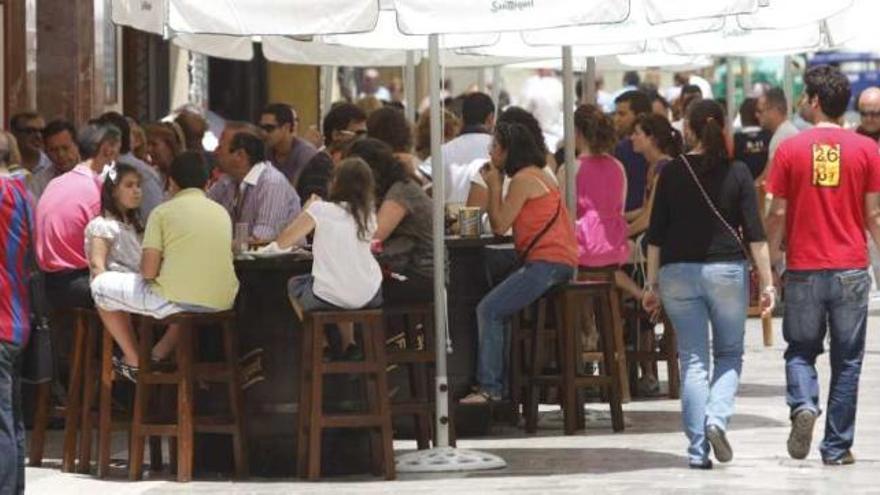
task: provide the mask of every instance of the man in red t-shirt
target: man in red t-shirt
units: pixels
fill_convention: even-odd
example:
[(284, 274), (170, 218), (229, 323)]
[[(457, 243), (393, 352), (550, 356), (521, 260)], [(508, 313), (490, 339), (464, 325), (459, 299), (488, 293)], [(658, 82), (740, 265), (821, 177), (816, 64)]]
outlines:
[(824, 439), (820, 447), (823, 462), (830, 465), (851, 464), (859, 378), (864, 350), (870, 282), (865, 231), (866, 226), (875, 241), (880, 240), (880, 155), (876, 142), (840, 127), (839, 123), (847, 107), (851, 94), (849, 81), (839, 70), (828, 66), (816, 66), (804, 75), (805, 93), (801, 102), (813, 111), (815, 127), (783, 142), (775, 154), (767, 189), (774, 196), (767, 220), (767, 227), (772, 261), (781, 261), (780, 246), (784, 235), (787, 247), (786, 297), (783, 330), (788, 347), (786, 351), (787, 401), (791, 411), (792, 427), (788, 442), (788, 452), (794, 458), (803, 460), (809, 453), (814, 421), (821, 412), (815, 359), (822, 351), (826, 328), (830, 330), (832, 374)]

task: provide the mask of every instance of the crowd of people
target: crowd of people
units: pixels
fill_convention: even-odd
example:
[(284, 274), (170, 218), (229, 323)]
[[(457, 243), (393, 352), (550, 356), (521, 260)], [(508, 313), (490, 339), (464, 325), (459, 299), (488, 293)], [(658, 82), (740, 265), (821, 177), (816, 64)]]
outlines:
[[(448, 189), (443, 202), (481, 207), (493, 234), (512, 235), (513, 245), (488, 246), (484, 256), (491, 290), (476, 308), (479, 342), (476, 384), (463, 403), (482, 404), (503, 399), (507, 393), (505, 342), (509, 317), (585, 269), (610, 269), (620, 290), (643, 309), (644, 331), (636, 337), (653, 346), (653, 324), (664, 311), (677, 331), (682, 380), (682, 415), (690, 467), (711, 468), (710, 452), (720, 462), (730, 461), (734, 452), (726, 437), (742, 366), (745, 321), (751, 288), (765, 313), (773, 310), (777, 292), (772, 269), (785, 267), (786, 376), (793, 425), (788, 446), (791, 457), (804, 458), (809, 451), (813, 423), (821, 412), (815, 363), (827, 331), (831, 335), (832, 379), (822, 459), (829, 464), (851, 463), (858, 378), (864, 346), (869, 281), (865, 228), (880, 241), (880, 167), (877, 138), (880, 133), (880, 89), (866, 90), (857, 101), (863, 124), (856, 133), (838, 126), (851, 96), (848, 81), (839, 71), (823, 65), (807, 71), (799, 112), (817, 127), (799, 132), (787, 118), (790, 103), (776, 87), (741, 105), (741, 128), (733, 133), (723, 107), (695, 84), (685, 84), (671, 105), (660, 95), (633, 86), (615, 96), (612, 113), (598, 104), (582, 104), (575, 112), (577, 153), (574, 212), (565, 207), (565, 166), (533, 111), (511, 105), (501, 111), (487, 94), (476, 92), (458, 98), (459, 109), (446, 108), (442, 167)], [(281, 103), (266, 106), (254, 123), (228, 121), (213, 153), (200, 145), (207, 126), (199, 114), (185, 110), (170, 121), (143, 125), (112, 111), (78, 128), (63, 119), (47, 123), (36, 112), (14, 115), (10, 134), (0, 133), (0, 286), (5, 302), (0, 309), (0, 484), (22, 483), (23, 435), (15, 368), (30, 333), (29, 279), (45, 278), (45, 296), (54, 310), (94, 306), (121, 352), (112, 365), (118, 374), (136, 382), (139, 366), (131, 314), (163, 318), (179, 312), (214, 312), (232, 308), (239, 287), (233, 264), (233, 239), (240, 234), (264, 252), (283, 252), (311, 241), (312, 274), (291, 279), (288, 293), (303, 310), (350, 309), (433, 300), (431, 157), (427, 156), (425, 114), (412, 124), (394, 104), (367, 110), (352, 103), (337, 103), (324, 117), (319, 141), (300, 137), (295, 109)], [(180, 329), (171, 327), (152, 348), (151, 359), (160, 363), (172, 355)], [(342, 347), (327, 352), (343, 358), (359, 355), (351, 329), (341, 328)], [(647, 365), (639, 381), (639, 393), (656, 394), (660, 383)], [(773, 199), (764, 207), (764, 189)]]

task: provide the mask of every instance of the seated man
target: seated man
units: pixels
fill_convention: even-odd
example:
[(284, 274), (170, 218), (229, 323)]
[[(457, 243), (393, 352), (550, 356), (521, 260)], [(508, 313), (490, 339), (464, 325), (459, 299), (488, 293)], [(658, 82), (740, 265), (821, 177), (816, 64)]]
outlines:
[[(169, 192), (173, 197), (155, 209), (149, 218), (144, 232), (141, 273), (105, 272), (94, 279), (91, 286), (94, 298), (105, 327), (123, 350), (123, 359), (113, 362), (118, 372), (134, 381), (139, 365), (134, 337), (128, 313), (135, 313), (161, 319), (180, 312), (215, 312), (232, 308), (238, 289), (232, 258), (232, 227), (228, 214), (214, 202), (207, 199), (203, 191), (207, 178), (207, 169), (202, 154), (195, 152), (184, 152), (172, 162), (169, 179)], [(173, 350), (178, 340), (180, 329), (171, 327), (152, 350), (152, 358), (157, 361), (166, 358)]]
[(101, 174), (106, 166), (117, 159), (120, 146), (120, 131), (113, 126), (92, 124), (82, 129), (79, 136), (79, 147), (85, 161), (77, 165), (70, 171), (49, 182), (37, 205), (35, 222), (36, 232), (35, 252), (39, 267), (46, 275), (46, 296), (55, 310), (76, 307), (93, 307), (89, 284), (89, 271), (84, 245), (84, 231), (87, 224), (100, 213), (101, 197)]
[(208, 197), (226, 208), (234, 223), (247, 223), (250, 240), (256, 242), (272, 241), (301, 211), (300, 198), (285, 176), (266, 160), (264, 143), (257, 128), (247, 123), (229, 122), (226, 126), (221, 136), (216, 153), (219, 167), (225, 174), (208, 192)]

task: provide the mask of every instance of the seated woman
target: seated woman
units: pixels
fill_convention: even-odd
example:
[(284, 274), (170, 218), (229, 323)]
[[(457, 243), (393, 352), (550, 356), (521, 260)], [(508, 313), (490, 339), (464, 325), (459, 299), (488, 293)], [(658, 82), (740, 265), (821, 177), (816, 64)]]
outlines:
[[(376, 221), (373, 196), (374, 184), (372, 173), (368, 165), (360, 158), (350, 158), (342, 161), (336, 169), (326, 202), (314, 195), (306, 204), (304, 211), (266, 249), (289, 249), (314, 231), (312, 252), (314, 256), (311, 274), (291, 278), (288, 287), (289, 296), (304, 310), (373, 308), (382, 305), (382, 275), (381, 270), (370, 249), (372, 238), (376, 228)], [(350, 326), (341, 332), (342, 348), (346, 353), (355, 345), (353, 330)]]
[(394, 156), (390, 146), (376, 139), (366, 138), (354, 142), (349, 149), (348, 156), (361, 158), (369, 165), (375, 180), (375, 196), (379, 204), (377, 219), (377, 228), (373, 238), (383, 244), (378, 259), (386, 274), (383, 286), (383, 298), (386, 303), (410, 303), (431, 301), (433, 296), (433, 260), (432, 205), (431, 200), (405, 168)]
[(387, 144), (392, 148), (394, 155), (412, 176), (422, 185), (426, 185), (428, 181), (419, 170), (419, 165), (423, 162), (413, 152), (413, 144), (412, 127), (406, 119), (403, 110), (390, 106), (386, 106), (371, 113), (367, 120), (368, 136), (379, 140)]
[[(502, 234), (512, 227), (516, 249), (524, 264), (485, 296), (477, 308), (477, 314), (480, 340), (478, 353), (477, 390), (460, 401), (466, 404), (480, 404), (501, 399), (504, 392), (504, 348), (506, 324), (511, 316), (543, 295), (548, 289), (572, 279), (578, 259), (577, 245), (559, 188), (543, 171), (546, 156), (542, 148), (528, 128), (519, 123), (502, 123), (497, 126), (490, 153), (491, 162), (482, 170), (489, 192), (488, 212), (493, 230), (496, 234)], [(503, 174), (512, 178), (507, 196), (502, 200)]]
[[(628, 261), (630, 252), (624, 211), (627, 188), (626, 172), (622, 164), (610, 154), (616, 142), (613, 122), (595, 105), (582, 105), (575, 113), (575, 120), (577, 147), (581, 151), (576, 179), (577, 201), (577, 217), (575, 229), (579, 250), (579, 266), (587, 268), (619, 267)], [(615, 273), (615, 284), (639, 301), (641, 297), (641, 289), (619, 268)]]
[[(653, 205), (655, 188), (662, 168), (675, 157), (682, 153), (682, 140), (681, 135), (666, 118), (652, 114), (639, 116), (636, 122), (632, 136), (633, 148), (635, 152), (643, 155), (648, 163), (647, 183), (645, 199), (645, 203), (638, 216), (629, 223), (629, 237), (635, 237), (647, 231)], [(641, 250), (641, 245), (635, 247)]]

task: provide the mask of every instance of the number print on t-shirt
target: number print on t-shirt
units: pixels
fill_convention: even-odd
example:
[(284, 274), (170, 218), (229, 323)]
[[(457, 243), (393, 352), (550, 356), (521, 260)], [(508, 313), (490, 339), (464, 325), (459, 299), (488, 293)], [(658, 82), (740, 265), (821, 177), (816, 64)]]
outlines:
[(824, 144), (814, 143), (812, 147), (813, 166), (812, 185), (820, 187), (838, 187), (840, 184), (840, 144)]

